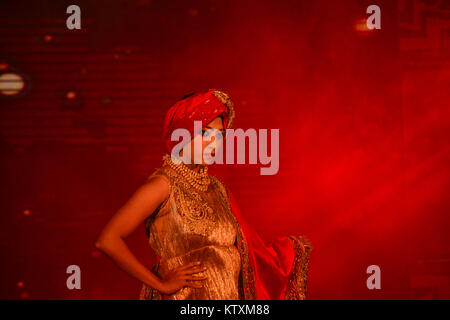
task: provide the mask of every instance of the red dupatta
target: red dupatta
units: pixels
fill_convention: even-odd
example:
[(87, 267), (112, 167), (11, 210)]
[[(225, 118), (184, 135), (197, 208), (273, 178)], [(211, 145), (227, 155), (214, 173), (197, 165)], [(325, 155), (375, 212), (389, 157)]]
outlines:
[(275, 239), (270, 245), (266, 245), (254, 229), (246, 221), (240, 211), (235, 198), (229, 189), (225, 187), (229, 198), (229, 206), (226, 205), (227, 201), (221, 196), (220, 192), (216, 192), (233, 217), (237, 228), (237, 246), (241, 256), (241, 269), (240, 286), (242, 290), (242, 298), (245, 300), (301, 300), (306, 299), (306, 288), (308, 272), (309, 256), (312, 249), (310, 241), (304, 235), (296, 236), (282, 236)]

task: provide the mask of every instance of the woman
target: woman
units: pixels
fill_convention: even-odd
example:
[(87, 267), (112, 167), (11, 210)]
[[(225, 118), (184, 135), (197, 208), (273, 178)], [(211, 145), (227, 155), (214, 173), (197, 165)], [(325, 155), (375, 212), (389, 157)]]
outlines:
[[(140, 299), (246, 299), (305, 299), (309, 255), (312, 248), (310, 242), (303, 236), (278, 237), (270, 246), (266, 245), (244, 220), (230, 190), (214, 176), (209, 175), (207, 161), (201, 156), (201, 163), (193, 162), (196, 154), (195, 139), (200, 139), (202, 153), (213, 145), (217, 148), (224, 133), (205, 137), (207, 133), (222, 131), (232, 127), (235, 113), (233, 104), (228, 95), (212, 88), (206, 92), (188, 95), (173, 105), (167, 113), (164, 125), (164, 138), (168, 153), (163, 158), (163, 165), (154, 171), (146, 182), (117, 213), (103, 230), (96, 243), (96, 247), (105, 253), (125, 271), (143, 283)], [(150, 245), (157, 255), (157, 262), (151, 271), (139, 262), (126, 246), (124, 239), (140, 225), (144, 220)], [(187, 129), (194, 138), (178, 153), (173, 153), (188, 161), (181, 162), (173, 161), (170, 155), (179, 142), (170, 140), (174, 129)], [(202, 121), (202, 135), (194, 131), (194, 120)]]

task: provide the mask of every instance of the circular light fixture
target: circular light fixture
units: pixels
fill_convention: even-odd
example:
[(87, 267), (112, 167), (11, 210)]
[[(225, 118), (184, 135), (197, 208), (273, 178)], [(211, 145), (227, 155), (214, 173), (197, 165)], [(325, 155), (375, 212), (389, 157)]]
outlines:
[(25, 79), (19, 74), (11, 72), (8, 72), (0, 74), (0, 94), (6, 96), (13, 96), (18, 94), (22, 92), (25, 88)]
[(76, 92), (72, 91), (68, 91), (66, 94), (66, 98), (69, 99), (73, 99), (77, 98), (77, 96)]
[(51, 42), (53, 39), (52, 35), (47, 34), (47, 35), (44, 36), (43, 39), (45, 42)]

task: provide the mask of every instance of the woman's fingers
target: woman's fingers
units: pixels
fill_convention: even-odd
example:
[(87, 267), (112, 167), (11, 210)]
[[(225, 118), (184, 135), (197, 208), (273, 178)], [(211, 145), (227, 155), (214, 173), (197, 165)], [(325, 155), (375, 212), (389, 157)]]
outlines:
[(202, 288), (203, 286), (202, 284), (196, 281), (187, 281), (186, 279), (185, 284), (185, 286), (196, 288)]
[(185, 275), (187, 276), (183, 276), (182, 279), (186, 280), (195, 281), (199, 281), (207, 279), (207, 276), (199, 276)]
[(186, 275), (198, 273), (205, 271), (208, 268), (204, 267), (196, 266), (194, 267), (193, 267), (189, 269), (183, 271), (183, 274), (187, 274)]
[(199, 266), (201, 264), (200, 261), (194, 261), (196, 262), (192, 262), (179, 267), (178, 266), (178, 270), (184, 270), (195, 266)]

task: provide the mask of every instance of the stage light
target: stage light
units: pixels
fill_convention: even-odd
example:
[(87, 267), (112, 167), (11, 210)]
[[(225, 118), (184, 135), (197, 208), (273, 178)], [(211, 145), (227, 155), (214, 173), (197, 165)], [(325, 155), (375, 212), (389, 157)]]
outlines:
[(5, 96), (11, 96), (16, 95), (20, 93), (24, 90), (25, 86), (25, 82), (24, 78), (20, 75), (16, 73), (12, 73), (11, 72), (7, 73), (4, 73), (0, 74), (0, 94), (4, 95)]
[(101, 255), (100, 251), (96, 250), (93, 250), (91, 253), (91, 257), (93, 258), (97, 258), (101, 256)]
[(45, 42), (51, 42), (53, 39), (54, 38), (50, 35), (45, 35), (43, 38)]
[(368, 34), (371, 30), (367, 26), (367, 19), (365, 18), (360, 18), (355, 22), (354, 27), (355, 31), (359, 32), (361, 34)]
[(24, 215), (26, 216), (30, 216), (31, 214), (31, 210), (27, 209), (26, 208), (23, 212)]
[(69, 99), (75, 99), (77, 96), (75, 92), (73, 91), (68, 91), (66, 94), (66, 98)]
[(67, 110), (78, 110), (82, 108), (83, 108), (85, 102), (83, 98), (82, 92), (77, 88), (71, 87), (67, 87), (63, 88), (57, 89), (57, 95), (60, 97), (61, 101), (61, 108)]
[(20, 299), (26, 299), (30, 298), (30, 294), (27, 292), (22, 292), (20, 295)]
[(17, 287), (19, 288), (23, 288), (24, 286), (24, 282), (20, 281), (18, 282), (17, 283)]
[(0, 62), (0, 71), (4, 71), (8, 69), (9, 65), (8, 64), (4, 62)]

